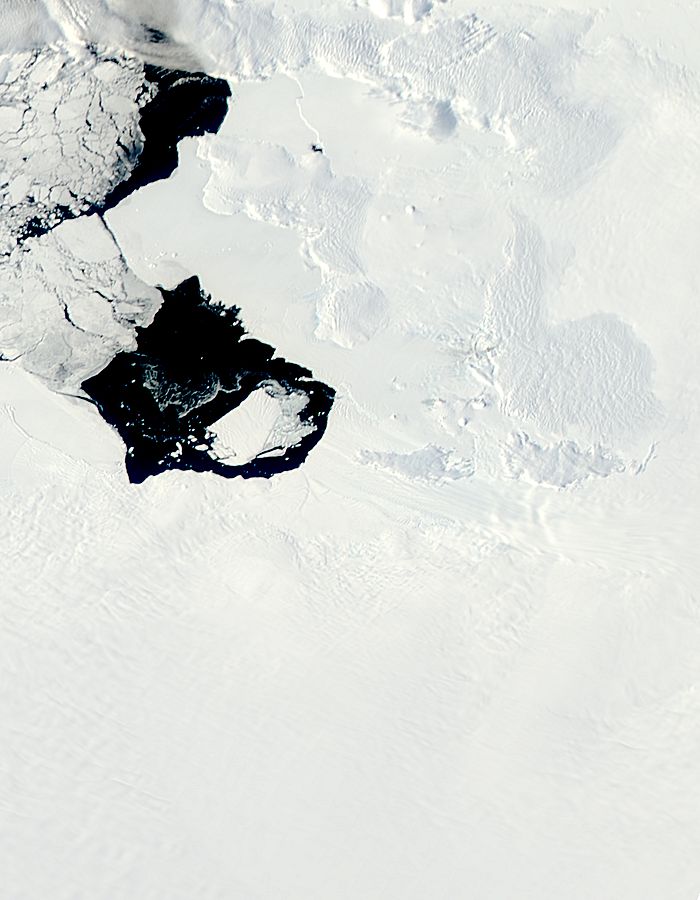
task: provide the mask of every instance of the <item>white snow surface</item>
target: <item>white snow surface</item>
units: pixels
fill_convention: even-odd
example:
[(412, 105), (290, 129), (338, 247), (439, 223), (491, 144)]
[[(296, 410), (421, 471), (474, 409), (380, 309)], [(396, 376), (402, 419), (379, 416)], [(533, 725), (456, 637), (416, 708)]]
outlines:
[[(219, 134), (182, 141), (177, 172), (129, 197), (105, 217), (67, 222), (0, 259), (0, 352), (0, 418), (2, 586), (0, 590), (0, 836), (3, 895), (14, 900), (454, 900), (696, 900), (700, 886), (700, 570), (696, 545), (700, 514), (697, 243), (700, 229), (700, 5), (646, 0), (597, 9), (577, 0), (538, 4), (357, 0), (133, 2), (129, 0), (8, 0), (3, 22), (0, 126), (6, 140), (25, 127), (17, 112), (40, 44), (50, 40), (76, 85), (52, 79), (64, 109), (96, 87), (83, 46), (94, 39), (134, 54), (119, 75), (119, 97), (133, 97), (141, 58), (197, 60), (234, 87), (230, 110)], [(338, 390), (327, 432), (300, 469), (262, 481), (177, 471), (129, 485), (119, 438), (76, 393), (80, 380), (133, 343), (133, 326), (150, 322), (159, 294), (194, 273), (216, 300), (239, 307), (248, 331)], [(90, 134), (47, 109), (32, 135), (42, 167), (26, 169), (4, 148), (3, 239), (27, 189), (105, 189), (114, 160), (60, 155), (41, 148)], [(218, 425), (222, 451), (243, 456), (300, 437), (294, 397), (284, 405), (272, 390), (258, 392)], [(119, 103), (101, 128), (132, 129), (134, 111)], [(142, 26), (158, 27), (173, 39), (147, 48)]]

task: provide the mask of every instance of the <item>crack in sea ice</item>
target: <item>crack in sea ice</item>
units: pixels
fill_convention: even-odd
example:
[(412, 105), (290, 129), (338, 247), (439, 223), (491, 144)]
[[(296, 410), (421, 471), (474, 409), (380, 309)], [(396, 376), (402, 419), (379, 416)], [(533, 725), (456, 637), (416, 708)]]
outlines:
[[(16, 360), (56, 390), (76, 392), (81, 383), (107, 422), (114, 425), (127, 443), (127, 472), (135, 483), (168, 468), (207, 470), (226, 476), (265, 477), (300, 465), (324, 433), (335, 391), (312, 378), (310, 371), (274, 355), (275, 349), (245, 336), (237, 310), (209, 303), (195, 275), (170, 292), (147, 286), (131, 272), (102, 214), (143, 186), (170, 176), (178, 166), (178, 144), (183, 138), (218, 132), (227, 112), (231, 89), (227, 82), (204, 73), (173, 70), (141, 63), (132, 57), (87, 45), (81, 48), (58, 46), (3, 57), (0, 72), (0, 123), (7, 135), (0, 143), (6, 176), (0, 187), (0, 203), (5, 213), (0, 229), (0, 360)], [(280, 417), (257, 454), (243, 462), (209, 427), (260, 388), (279, 405)]]

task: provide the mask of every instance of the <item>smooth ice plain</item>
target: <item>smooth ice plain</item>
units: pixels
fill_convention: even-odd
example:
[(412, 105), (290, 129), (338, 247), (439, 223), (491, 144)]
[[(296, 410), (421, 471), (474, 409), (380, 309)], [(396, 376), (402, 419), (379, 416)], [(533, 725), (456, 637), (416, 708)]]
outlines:
[[(700, 661), (698, 275), (700, 161), (700, 6), (620, 1), (600, 9), (577, 0), (530, 4), (400, 0), (132, 2), (128, 0), (5, 0), (0, 15), (0, 155), (4, 169), (0, 236), (0, 542), (0, 896), (22, 900), (696, 900), (700, 887)], [(123, 442), (81, 393), (80, 384), (136, 345), (134, 329), (151, 323), (163, 295), (193, 276), (218, 303), (237, 308), (247, 332), (336, 391), (325, 432), (301, 467), (266, 479), (224, 479), (212, 473), (170, 470), (133, 485), (126, 476)], [(64, 206), (109, 191), (134, 123), (143, 63), (205, 72), (231, 84), (230, 108), (218, 132), (180, 140), (177, 170), (129, 195), (107, 213), (66, 220), (15, 248), (29, 188)], [(221, 453), (248, 462), (260, 449), (300, 435), (300, 403), (259, 390), (215, 428)], [(53, 98), (23, 117), (16, 104), (44, 81)], [(127, 56), (99, 69), (84, 48), (95, 43)], [(70, 117), (94, 101), (91, 135), (71, 126)], [(46, 154), (33, 182), (24, 157)]]

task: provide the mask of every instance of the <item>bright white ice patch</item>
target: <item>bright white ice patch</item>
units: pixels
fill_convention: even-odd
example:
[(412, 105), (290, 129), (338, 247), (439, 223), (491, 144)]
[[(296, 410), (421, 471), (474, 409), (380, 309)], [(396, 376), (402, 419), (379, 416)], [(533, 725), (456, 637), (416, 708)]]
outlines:
[[(119, 245), (95, 260), (105, 236), (61, 228), (4, 261), (0, 275), (1, 349), (20, 353), (54, 385), (53, 358), (79, 369), (105, 352), (105, 345), (76, 327), (109, 335), (109, 352), (131, 340), (122, 312), (141, 291), (125, 285), (126, 268), (152, 289), (196, 274), (216, 300), (239, 307), (246, 329), (338, 391), (327, 430), (303, 466), (279, 479), (224, 479), (171, 470), (137, 486), (126, 482), (116, 436), (87, 404), (49, 392), (12, 364), (0, 366), (0, 540), (3, 552), (0, 630), (0, 771), (9, 774), (0, 812), (4, 895), (31, 900), (215, 900), (692, 900), (700, 883), (700, 566), (700, 408), (697, 244), (700, 183), (700, 5), (623, 0), (597, 9), (585, 0), (469, 4), (466, 0), (46, 0), (7, 0), (0, 40), (130, 39), (145, 22), (160, 27), (231, 84), (235, 95), (221, 133), (180, 143), (180, 166), (170, 179), (139, 190), (105, 218)], [(240, 463), (298, 439), (299, 410), (262, 388), (215, 425), (217, 452)], [(95, 150), (71, 163), (36, 144), (25, 176), (35, 182), (34, 161), (46, 163), (44, 190), (87, 179), (115, 132), (97, 104)], [(10, 196), (24, 195), (15, 101), (0, 106)], [(61, 107), (103, 95), (83, 59), (74, 69), (82, 84), (55, 79)], [(28, 84), (25, 64), (0, 81), (14, 99)], [(36, 119), (55, 149), (53, 109)], [(29, 27), (39, 6), (53, 12), (44, 27)], [(41, 358), (43, 339), (62, 353)], [(88, 280), (111, 300), (89, 296)]]
[(312, 425), (301, 423), (298, 415), (308, 403), (308, 398), (301, 394), (287, 394), (279, 385), (272, 383), (253, 392), (237, 407), (212, 425), (210, 429), (215, 436), (211, 448), (218, 457), (232, 465), (241, 465), (261, 455), (282, 455), (286, 449), (299, 443), (304, 436), (314, 430)]

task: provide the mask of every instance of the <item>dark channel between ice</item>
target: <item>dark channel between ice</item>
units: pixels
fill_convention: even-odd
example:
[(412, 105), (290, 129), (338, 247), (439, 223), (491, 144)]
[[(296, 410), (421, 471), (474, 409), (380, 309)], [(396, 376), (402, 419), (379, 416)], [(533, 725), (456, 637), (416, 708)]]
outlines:
[(140, 126), (144, 139), (143, 148), (129, 177), (114, 188), (101, 205), (100, 211), (111, 209), (136, 190), (155, 181), (168, 178), (178, 166), (177, 145), (183, 138), (218, 132), (227, 112), (231, 90), (227, 82), (204, 74), (170, 70), (146, 64), (145, 79), (156, 86), (157, 91), (153, 99), (141, 109)]
[[(126, 468), (130, 481), (137, 483), (171, 468), (207, 471), (226, 477), (268, 477), (300, 466), (323, 435), (335, 395), (333, 389), (313, 379), (310, 371), (275, 355), (275, 348), (246, 336), (237, 308), (222, 306), (203, 293), (197, 277), (190, 278), (171, 291), (161, 289), (164, 301), (151, 326), (137, 329), (137, 350), (118, 354), (106, 368), (83, 383), (84, 390), (93, 399), (104, 419), (116, 428), (127, 447)], [(242, 403), (254, 390), (271, 382), (279, 384), (288, 394), (303, 393), (309, 400), (299, 415), (300, 423), (313, 426), (314, 430), (278, 456), (261, 455), (242, 465), (232, 465), (217, 458), (212, 448), (213, 435), (208, 427)]]

